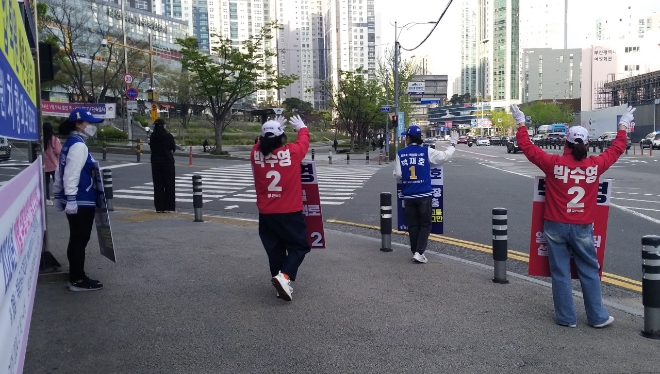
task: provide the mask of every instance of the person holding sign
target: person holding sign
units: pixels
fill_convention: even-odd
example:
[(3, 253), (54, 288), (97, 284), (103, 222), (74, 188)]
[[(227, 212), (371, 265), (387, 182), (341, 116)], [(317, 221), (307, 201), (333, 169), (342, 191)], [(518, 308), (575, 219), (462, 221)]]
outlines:
[(419, 263), (426, 263), (427, 259), (424, 254), (427, 246), (432, 224), (432, 201), (433, 189), (431, 183), (431, 164), (437, 165), (445, 163), (451, 159), (455, 151), (455, 147), (458, 140), (458, 132), (452, 131), (450, 144), (444, 152), (423, 146), (421, 128), (413, 125), (400, 135), (405, 137), (405, 148), (397, 152), (395, 167), (393, 174), (396, 180), (401, 180), (404, 204), (413, 261)]
[(291, 144), (286, 144), (287, 137), (284, 131), (285, 117), (278, 116), (275, 120), (269, 120), (263, 124), (259, 141), (252, 147), (251, 158), (259, 215), (259, 234), (268, 256), (272, 283), (277, 290), (278, 297), (291, 302), (293, 290), (290, 281), (295, 281), (297, 272), (306, 255), (311, 249), (306, 236), (306, 226), (303, 214), (301, 175), (301, 164), (309, 148), (310, 136), (308, 129), (299, 116), (291, 117), (290, 122), (298, 135), (297, 141)]
[(72, 111), (68, 119), (59, 126), (59, 134), (70, 134), (61, 150), (59, 161), (55, 171), (55, 181), (53, 187), (55, 199), (54, 203), (56, 211), (65, 211), (69, 225), (70, 235), (67, 250), (67, 256), (69, 263), (69, 275), (70, 281), (68, 287), (70, 291), (93, 291), (102, 289), (103, 285), (97, 280), (90, 279), (84, 271), (85, 251), (91, 235), (94, 221), (97, 197), (96, 180), (98, 170), (94, 160), (85, 143), (86, 139), (93, 136), (96, 132), (96, 126), (91, 124), (103, 122), (103, 118), (95, 118), (87, 109), (79, 108)]
[(544, 234), (547, 246), (552, 286), (553, 299), (557, 324), (569, 327), (576, 327), (577, 321), (572, 292), (570, 262), (572, 254), (575, 262), (582, 289), (588, 324), (596, 328), (600, 328), (610, 325), (614, 319), (604, 308), (602, 301), (599, 267), (594, 242), (593, 225), (597, 201), (599, 178), (625, 151), (627, 140), (627, 128), (634, 119), (633, 114), (635, 108), (629, 107), (619, 121), (619, 128), (616, 138), (610, 147), (601, 155), (587, 157), (588, 130), (580, 125), (568, 128), (563, 156), (547, 154), (531, 142), (525, 124), (525, 114), (515, 105), (511, 105), (512, 114), (518, 126), (516, 137), (520, 148), (525, 156), (545, 173), (546, 187), (545, 193)]

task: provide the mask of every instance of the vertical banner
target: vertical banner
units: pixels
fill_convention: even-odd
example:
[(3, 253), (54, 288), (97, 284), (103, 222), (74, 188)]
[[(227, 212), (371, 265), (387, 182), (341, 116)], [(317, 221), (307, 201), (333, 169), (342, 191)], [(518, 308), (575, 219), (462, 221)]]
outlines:
[(308, 241), (312, 249), (317, 248), (325, 248), (325, 239), (319, 188), (318, 185), (318, 176), (315, 162), (311, 161), (303, 161), (301, 165), (302, 197), (303, 203), (303, 213), (305, 220)]
[(43, 211), (42, 162), (40, 156), (34, 163), (0, 188), (0, 260), (1, 264), (0, 281), (1, 294), (0, 303), (0, 373), (22, 373), (37, 282), (38, 271), (43, 243), (43, 233), (45, 224)]
[(96, 181), (97, 197), (95, 213), (95, 223), (99, 245), (101, 255), (116, 263), (116, 257), (109, 215), (102, 177), (98, 162), (95, 161), (95, 177)]
[[(443, 212), (443, 197), (444, 193), (443, 180), (443, 165), (432, 165), (431, 170), (431, 183), (433, 190), (432, 201), (431, 199), (432, 224), (431, 233), (440, 235), (443, 234), (444, 217)], [(404, 200), (402, 198), (402, 184), (398, 182), (397, 187), (397, 230), (402, 231), (408, 231), (406, 216), (405, 218)]]
[[(535, 180), (531, 230), (530, 237), (529, 260), (528, 275), (550, 277), (548, 253), (544, 232), (545, 188), (545, 177), (537, 176)], [(596, 216), (593, 229), (594, 233), (594, 243), (600, 268), (599, 272), (601, 276), (603, 267), (610, 200), (612, 185), (612, 180), (608, 179), (603, 179), (599, 181), (597, 201)], [(575, 260), (571, 259), (571, 275), (573, 279), (578, 279), (577, 273), (574, 261)]]

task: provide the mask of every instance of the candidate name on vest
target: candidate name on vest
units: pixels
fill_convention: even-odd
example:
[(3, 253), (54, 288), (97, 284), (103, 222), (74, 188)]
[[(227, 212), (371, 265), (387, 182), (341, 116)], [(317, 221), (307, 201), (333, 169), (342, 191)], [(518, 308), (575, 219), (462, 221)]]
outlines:
[(66, 161), (72, 146), (78, 143), (86, 143), (82, 136), (73, 133), (67, 140), (62, 148), (60, 156), (60, 177), (62, 178), (63, 190), (59, 194), (61, 200), (65, 203), (68, 201), (76, 201), (78, 206), (92, 207), (96, 206), (95, 174), (95, 162), (90, 152), (88, 152), (86, 161), (81, 171), (76, 195), (64, 195), (67, 187), (67, 181), (63, 179), (66, 168)]
[(398, 153), (402, 176), (402, 199), (412, 199), (423, 198), (432, 196), (432, 188), (430, 174), (431, 167), (428, 154), (428, 148), (418, 145), (413, 144), (397, 152)]

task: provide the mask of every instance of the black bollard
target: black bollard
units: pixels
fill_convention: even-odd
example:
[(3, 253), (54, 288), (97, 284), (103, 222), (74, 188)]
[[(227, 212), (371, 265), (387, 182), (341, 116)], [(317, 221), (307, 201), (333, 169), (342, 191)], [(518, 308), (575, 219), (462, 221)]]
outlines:
[(492, 244), (493, 249), (494, 271), (494, 277), (492, 281), (495, 283), (504, 284), (508, 284), (506, 269), (506, 263), (508, 255), (507, 250), (508, 243), (507, 232), (507, 208), (492, 208), (492, 235), (493, 239)]
[(102, 177), (104, 192), (106, 199), (106, 203), (108, 211), (113, 211), (113, 194), (112, 173), (112, 169), (102, 169)]
[(642, 269), (643, 273), (642, 282), (642, 298), (644, 309), (644, 330), (640, 333), (645, 337), (655, 339), (660, 339), (660, 236), (645, 236), (641, 238), (642, 248)]
[(593, 142), (592, 145), (592, 152), (595, 153), (596, 151), (596, 142)]
[(368, 149), (366, 152), (366, 164), (368, 165), (370, 160), (369, 153)]
[(104, 139), (102, 145), (102, 160), (105, 161), (107, 160), (107, 143)]
[(136, 153), (137, 163), (140, 163), (141, 161), (141, 139), (138, 139), (137, 142), (136, 149)]
[(311, 151), (311, 158), (313, 162), (315, 158), (315, 151), (313, 148)]
[(193, 193), (193, 198), (194, 218), (194, 222), (203, 222), (202, 211), (203, 204), (202, 181), (202, 176), (198, 175), (192, 175)]
[(350, 164), (350, 153), (347, 153), (347, 160), (346, 158), (347, 164)]
[(380, 220), (381, 242), (381, 246), (380, 250), (384, 252), (392, 252), (393, 250), (391, 245), (392, 223), (392, 197), (391, 193), (387, 192), (381, 192), (380, 197)]

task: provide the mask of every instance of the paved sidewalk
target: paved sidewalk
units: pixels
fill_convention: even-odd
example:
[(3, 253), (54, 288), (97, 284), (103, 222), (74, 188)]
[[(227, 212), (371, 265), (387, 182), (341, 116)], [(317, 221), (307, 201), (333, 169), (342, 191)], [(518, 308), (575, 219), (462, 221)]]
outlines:
[[(102, 280), (106, 288), (98, 292), (76, 293), (67, 291), (64, 283), (39, 283), (29, 337), (25, 373), (472, 373), (625, 373), (658, 372), (660, 365), (660, 341), (641, 338), (642, 318), (609, 308), (616, 321), (611, 327), (599, 330), (587, 326), (581, 299), (577, 299), (578, 327), (574, 329), (554, 325), (550, 289), (513, 276), (509, 285), (492, 284), (492, 269), (429, 252), (429, 264), (412, 264), (408, 249), (398, 245), (392, 253), (379, 252), (380, 240), (336, 231), (327, 231), (328, 249), (312, 251), (301, 267), (291, 303), (277, 299), (270, 281), (266, 256), (259, 239), (255, 222), (208, 218), (206, 223), (192, 223), (192, 216), (135, 211), (122, 211), (111, 214), (119, 262), (116, 266), (99, 255), (95, 235), (90, 243), (86, 268), (90, 276)], [(68, 235), (64, 216), (48, 208), (52, 251), (59, 261), (66, 263), (65, 248)]]

